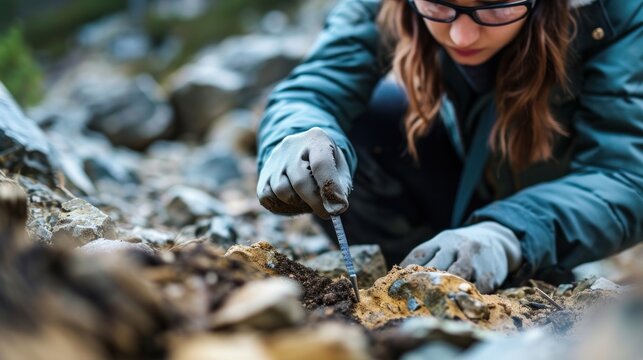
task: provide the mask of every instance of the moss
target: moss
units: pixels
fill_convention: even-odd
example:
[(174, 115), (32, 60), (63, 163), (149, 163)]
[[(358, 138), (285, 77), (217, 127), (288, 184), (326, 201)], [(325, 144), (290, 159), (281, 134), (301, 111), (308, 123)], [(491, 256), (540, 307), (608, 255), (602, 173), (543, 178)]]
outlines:
[(15, 98), (18, 103), (22, 105), (32, 105), (39, 101), (42, 95), (42, 83), (43, 75), (42, 71), (32, 56), (30, 50), (25, 43), (21, 29), (17, 27), (13, 27), (0, 35), (0, 79)]

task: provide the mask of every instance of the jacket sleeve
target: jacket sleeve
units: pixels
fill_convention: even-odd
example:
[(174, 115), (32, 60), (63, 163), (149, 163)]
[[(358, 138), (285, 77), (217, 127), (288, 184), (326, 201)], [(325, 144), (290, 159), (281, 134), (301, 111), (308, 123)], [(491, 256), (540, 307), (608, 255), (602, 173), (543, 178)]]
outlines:
[(324, 28), (307, 58), (303, 63), (296, 67), (289, 77), (277, 86), (269, 98), (266, 110), (258, 127), (258, 165), (259, 171), (269, 156), (272, 149), (286, 136), (302, 132), (314, 127), (319, 127), (325, 130), (344, 152), (353, 174), (356, 167), (356, 155), (344, 132), (350, 128), (351, 121), (365, 110), (373, 90), (383, 72), (379, 59), (379, 36), (375, 20), (379, 7), (379, 0), (342, 0), (332, 11), (326, 20)]
[(495, 202), (475, 212), (468, 222), (494, 220), (512, 229), (520, 239), (525, 265), (517, 276), (522, 277), (532, 276), (536, 270), (549, 268), (570, 269), (582, 263), (603, 258), (633, 245), (643, 240), (643, 24), (641, 11), (631, 17), (627, 29), (617, 34), (612, 42), (583, 63), (583, 82), (577, 110), (572, 119), (572, 128), (575, 144), (570, 173), (559, 179), (527, 188), (506, 199)]

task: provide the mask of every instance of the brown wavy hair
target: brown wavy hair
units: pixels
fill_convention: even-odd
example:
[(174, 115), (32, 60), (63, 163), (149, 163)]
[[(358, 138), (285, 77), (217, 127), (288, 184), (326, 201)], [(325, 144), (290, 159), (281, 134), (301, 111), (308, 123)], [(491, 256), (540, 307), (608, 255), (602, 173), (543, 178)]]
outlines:
[[(551, 158), (556, 137), (560, 135), (565, 136), (566, 132), (554, 118), (549, 107), (549, 94), (556, 84), (565, 90), (567, 82), (565, 62), (570, 41), (573, 22), (567, 2), (558, 0), (540, 0), (515, 39), (503, 49), (496, 79), (496, 103), (497, 119), (489, 139), (489, 144), (494, 153), (499, 150), (503, 158), (508, 160), (513, 170), (521, 170), (531, 164)], [(383, 0), (378, 19), (385, 47), (391, 50), (393, 71), (406, 89), (410, 106), (404, 119), (409, 153), (418, 161), (419, 156), (415, 142), (428, 133), (439, 111), (444, 90), (439, 63), (439, 45), (429, 32), (422, 18), (416, 14), (406, 0)]]

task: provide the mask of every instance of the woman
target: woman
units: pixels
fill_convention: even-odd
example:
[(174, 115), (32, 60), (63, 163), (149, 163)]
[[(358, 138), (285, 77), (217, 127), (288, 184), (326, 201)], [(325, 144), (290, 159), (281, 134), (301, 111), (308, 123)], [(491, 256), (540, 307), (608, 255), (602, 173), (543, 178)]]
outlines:
[[(308, 59), (274, 90), (259, 129), (259, 180), (256, 191), (263, 206), (278, 214), (313, 212), (322, 218), (342, 213), (349, 240), (354, 243), (379, 243), (391, 263), (430, 265), (468, 278), (488, 293), (509, 278), (518, 281), (534, 276), (563, 281), (573, 266), (607, 256), (637, 243), (643, 236), (643, 0), (567, 0), (487, 1), (469, 0), (344, 0), (335, 8)], [(380, 80), (391, 68), (397, 81)]]

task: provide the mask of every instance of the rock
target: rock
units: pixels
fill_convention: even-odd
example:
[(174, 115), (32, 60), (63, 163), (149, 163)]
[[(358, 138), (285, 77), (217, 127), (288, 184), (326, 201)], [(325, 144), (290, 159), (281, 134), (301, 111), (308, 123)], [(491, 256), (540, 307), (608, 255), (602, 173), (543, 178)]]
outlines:
[(600, 278), (594, 282), (589, 289), (594, 290), (612, 291), (618, 293), (623, 292), (624, 289), (625, 288), (607, 279), (603, 278)]
[(86, 244), (77, 249), (78, 251), (84, 255), (96, 256), (103, 255), (109, 255), (119, 253), (133, 253), (140, 252), (146, 254), (153, 255), (154, 251), (150, 246), (140, 243), (133, 243), (117, 240), (101, 239), (97, 239)]
[(264, 35), (252, 34), (238, 37), (230, 37), (218, 45), (202, 50), (193, 62), (185, 66), (172, 75), (170, 97), (176, 112), (179, 133), (200, 139), (221, 115), (241, 104), (267, 86), (286, 76), (301, 61), (310, 45), (310, 38), (300, 34), (287, 36), (281, 35)]
[[(385, 260), (379, 245), (355, 245), (349, 247), (354, 264), (359, 286), (362, 288), (370, 288), (377, 279), (385, 276), (387, 272)], [(323, 275), (335, 278), (343, 275), (348, 276), (344, 262), (340, 251), (332, 251), (303, 262), (307, 266), (318, 271)]]
[(116, 239), (116, 229), (110, 217), (84, 200), (77, 198), (62, 204), (62, 208), (57, 222), (52, 230), (53, 241), (62, 241), (66, 242), (70, 240), (77, 245), (83, 245), (89, 242), (100, 238), (111, 239)]
[(119, 185), (139, 183), (135, 172), (141, 160), (140, 155), (128, 149), (122, 148), (114, 148), (108, 138), (100, 133), (89, 130), (85, 127), (91, 116), (89, 110), (77, 105), (49, 105), (41, 106), (33, 111), (46, 129), (49, 141), (59, 156), (62, 169), (67, 179), (66, 183), (72, 190), (75, 188), (88, 195), (94, 195), (98, 193), (96, 186), (105, 181), (117, 182)]
[(216, 358), (224, 360), (243, 359), (269, 360), (273, 359), (286, 360), (325, 360), (329, 359), (338, 360), (366, 360), (370, 358), (367, 338), (360, 328), (342, 323), (332, 322), (326, 322), (315, 326), (310, 326), (299, 329), (285, 330), (271, 334), (248, 333), (199, 335), (181, 339), (173, 343), (169, 358), (175, 360), (207, 359), (212, 358), (212, 354), (216, 354)]
[(201, 61), (206, 61), (212, 58), (217, 58), (225, 68), (234, 70), (245, 75), (248, 86), (257, 89), (270, 85), (288, 75), (291, 71), (304, 57), (310, 45), (309, 37), (300, 33), (291, 33), (291, 35), (250, 34), (242, 36), (230, 37), (214, 48), (206, 49), (201, 56)]
[(482, 319), (488, 319), (490, 315), (490, 311), (487, 305), (481, 301), (476, 299), (470, 295), (464, 292), (460, 292), (456, 294), (454, 298), (458, 306), (464, 313), (468, 318), (473, 320)]
[(245, 88), (245, 78), (237, 72), (222, 67), (214, 63), (210, 64), (204, 63), (193, 63), (185, 66), (172, 75), (171, 82), (170, 98), (176, 114), (177, 133), (191, 137), (200, 138), (204, 136), (215, 119), (239, 104), (239, 93)]
[(125, 234), (124, 239), (129, 242), (138, 242), (146, 244), (154, 248), (170, 248), (175, 245), (175, 240), (177, 236), (175, 233), (167, 231), (163, 231), (155, 229), (148, 229), (140, 227), (137, 227)]
[(210, 326), (215, 329), (231, 327), (245, 329), (272, 330), (295, 325), (303, 321), (305, 316), (302, 305), (298, 299), (301, 295), (302, 291), (298, 283), (292, 280), (284, 278), (272, 278), (248, 283), (230, 295), (220, 310), (210, 316)]
[[(362, 324), (369, 328), (380, 326), (391, 320), (415, 316), (426, 316), (431, 315), (441, 319), (469, 321), (483, 328), (510, 330), (515, 330), (516, 326), (511, 318), (513, 309), (521, 308), (518, 302), (514, 303), (509, 299), (504, 299), (494, 295), (481, 295), (474, 285), (454, 275), (415, 265), (411, 265), (403, 269), (396, 266), (384, 277), (377, 280), (372, 288), (360, 290), (361, 302), (356, 305), (355, 314)], [(463, 282), (471, 287), (466, 293), (461, 290)]]
[(26, 116), (1, 82), (0, 85), (0, 146), (2, 153), (0, 160), (0, 168), (8, 169), (11, 173), (19, 173), (34, 177), (46, 184), (54, 185), (54, 173), (58, 168), (49, 143), (44, 134), (34, 121), (26, 117)]
[(38, 243), (42, 244), (51, 245), (52, 241), (52, 230), (57, 221), (61, 205), (65, 200), (58, 194), (46, 186), (30, 179), (26, 177), (19, 177), (20, 186), (27, 191), (29, 218), (28, 216), (27, 230), (31, 238)]
[(235, 230), (233, 218), (224, 216), (218, 216), (211, 219), (200, 221), (197, 225), (195, 233), (196, 237), (204, 237), (208, 239), (208, 241), (221, 247), (226, 250), (232, 246), (237, 245), (237, 234)]
[(564, 359), (570, 358), (565, 350), (564, 342), (560, 341), (560, 338), (552, 336), (542, 328), (533, 328), (525, 331), (507, 336), (497, 336), (490, 340), (476, 344), (466, 352), (460, 354), (458, 359), (473, 360), (483, 359), (506, 360), (513, 360), (517, 358), (531, 360)]
[(573, 327), (577, 320), (577, 314), (571, 311), (567, 310), (560, 310), (552, 313), (540, 322), (544, 325), (551, 324), (553, 329), (555, 333), (562, 335), (566, 334), (569, 330)]
[(400, 336), (410, 336), (428, 341), (442, 341), (462, 348), (466, 348), (476, 343), (496, 338), (493, 332), (480, 329), (468, 322), (440, 319), (433, 317), (413, 317), (404, 320), (401, 325), (397, 330)]
[(30, 245), (25, 229), (28, 215), (27, 202), (27, 196), (25, 192), (17, 183), (6, 178), (0, 173), (0, 267), (9, 262), (19, 253)]
[(97, 93), (98, 89), (81, 88), (78, 95), (86, 104), (92, 114), (89, 124), (89, 128), (100, 132), (106, 135), (114, 145), (122, 145), (137, 150), (145, 149), (153, 142), (171, 135), (173, 114), (171, 107), (166, 103), (160, 93), (160, 88), (150, 75), (139, 75), (130, 83), (116, 84), (106, 89), (104, 85), (100, 85), (101, 92)]
[(186, 163), (183, 170), (186, 184), (190, 186), (202, 189), (211, 193), (217, 192), (221, 186), (231, 181), (237, 180), (241, 179), (242, 175), (238, 165), (239, 160), (228, 150), (221, 148), (209, 146), (194, 153)]
[(161, 200), (165, 211), (164, 220), (166, 224), (180, 227), (191, 224), (199, 219), (209, 217), (226, 214), (226, 210), (224, 205), (216, 199), (212, 197), (207, 193), (200, 190), (180, 185), (173, 187), (163, 195)]
[(256, 124), (258, 116), (256, 113), (245, 109), (234, 109), (221, 116), (211, 128), (207, 137), (208, 142), (220, 148), (226, 149), (239, 155), (256, 155)]
[(447, 343), (439, 342), (440, 341), (432, 343), (423, 346), (404, 355), (400, 360), (416, 360), (437, 359), (444, 360), (455, 359), (459, 359), (460, 354), (461, 350), (454, 346)]

